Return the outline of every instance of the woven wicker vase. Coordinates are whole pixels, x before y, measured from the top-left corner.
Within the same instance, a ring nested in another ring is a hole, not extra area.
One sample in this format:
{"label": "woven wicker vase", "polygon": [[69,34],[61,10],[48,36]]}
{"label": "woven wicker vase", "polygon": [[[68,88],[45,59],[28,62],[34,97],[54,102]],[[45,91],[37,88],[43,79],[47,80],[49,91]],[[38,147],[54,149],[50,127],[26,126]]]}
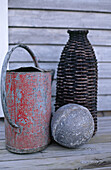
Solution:
{"label": "woven wicker vase", "polygon": [[61,55],[60,60],[58,67],[57,75],[56,96],[55,110],[64,105],[70,103],[74,103],[79,104],[88,108],[92,115],[94,120],[95,126],[94,134],[93,135],[96,133],[97,129],[97,61],[94,52],[90,43],[87,38],[87,36],[88,30],[78,30],[74,31],[68,30],[69,35],[69,39],[63,50]]}

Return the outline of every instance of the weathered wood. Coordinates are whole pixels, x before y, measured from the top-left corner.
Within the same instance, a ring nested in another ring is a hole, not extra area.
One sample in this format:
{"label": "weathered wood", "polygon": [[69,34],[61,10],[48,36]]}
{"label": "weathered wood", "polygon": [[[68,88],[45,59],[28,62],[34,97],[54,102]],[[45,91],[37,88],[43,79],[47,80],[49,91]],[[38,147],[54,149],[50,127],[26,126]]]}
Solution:
{"label": "weathered wood", "polygon": [[88,143],[90,144],[91,143],[95,144],[93,143],[103,143],[110,142],[111,140],[111,136],[108,134],[103,134],[105,135],[101,134],[98,134],[97,132],[96,136],[94,136]]}
{"label": "weathered wood", "polygon": [[[111,63],[98,63],[98,77],[101,78],[111,78],[111,68],[110,70],[111,67]],[[30,62],[19,62],[21,63],[17,62],[10,62],[10,69],[15,69],[19,67],[22,67],[33,66],[33,63],[32,62],[28,63]],[[41,68],[46,69],[55,69],[55,79],[57,74],[57,69],[58,63],[40,63],[39,66],[40,64]]]}
{"label": "weathered wood", "polygon": [[5,133],[6,132],[2,131],[0,133],[0,140],[4,140],[5,138]]}
{"label": "weathered wood", "polygon": [[[108,121],[100,122],[100,119],[98,119],[98,130],[100,130],[104,128],[105,129],[109,129],[109,128],[111,125],[110,126],[111,121]],[[110,130],[111,132],[111,129]]]}
{"label": "weathered wood", "polygon": [[0,135],[1,137],[1,132],[4,132],[5,131],[4,120],[2,119],[0,119]]}
{"label": "weathered wood", "polygon": [[[1,71],[4,58],[6,53],[8,49],[8,0],[0,0],[0,35],[1,39],[0,44],[0,80],[1,78]],[[0,117],[3,117],[3,113],[1,99],[0,102]],[[0,87],[1,87],[1,83],[0,82]],[[0,89],[0,94],[1,92],[1,88]]]}
{"label": "weathered wood", "polygon": [[5,150],[6,149],[5,144],[5,138],[4,140],[0,140],[0,150]]}
{"label": "weathered wood", "polygon": [[84,28],[105,29],[109,29],[111,28],[110,15],[110,14],[97,13],[79,12],[58,11],[34,10],[21,10],[9,9],[9,26],[35,27],[49,27],[54,28],[52,27],[67,28]]}
{"label": "weathered wood", "polygon": [[111,56],[110,58],[111,51],[111,47],[106,47],[102,46],[104,47],[101,47],[97,46],[99,47],[93,46],[98,63],[99,62],[111,62]]}
{"label": "weathered wood", "polygon": [[[111,79],[98,79],[98,94],[101,95],[109,95],[110,94],[111,96],[111,88],[110,87],[111,83]],[[56,96],[56,80],[54,80],[52,84],[52,95],[55,96]]]}
{"label": "weathered wood", "polygon": [[[31,161],[29,160],[33,161],[31,162],[39,160],[37,163],[37,166],[39,166],[39,161],[42,163],[40,164],[44,164],[45,167],[46,165],[46,161],[48,161],[47,163],[54,159],[55,164],[55,158],[59,160],[62,160],[61,164],[64,160],[65,162],[65,159],[69,158],[71,161],[71,157],[75,164],[76,164],[76,163],[75,159],[76,157],[79,162],[80,157],[83,162],[84,158],[86,158],[88,162],[89,159],[87,159],[88,156],[92,158],[92,156],[96,155],[95,156],[95,157],[99,156],[105,158],[106,158],[106,159],[108,163],[108,156],[110,156],[110,153],[104,153],[104,150],[102,154],[99,149],[97,150],[99,151],[94,151],[94,153],[92,148],[87,148],[86,150],[82,149],[81,150],[69,151],[66,149],[62,150],[57,146],[55,147],[61,150],[54,150],[54,148],[51,148],[51,145],[50,148],[52,150],[48,150],[41,153],[32,154],[31,156],[29,155],[16,155],[16,156],[13,154],[7,152],[9,151],[3,150],[0,151],[2,156],[4,156],[2,157],[0,156],[1,157],[0,166],[3,165],[2,162],[7,163],[5,164],[10,165],[9,161],[10,162],[13,162],[15,165],[18,161],[19,162],[22,160],[21,164],[22,162],[27,163]],[[80,153],[81,151],[82,150],[84,151],[81,153]],[[83,163],[84,167],[86,164]],[[101,154],[98,155],[98,153],[100,153],[101,153]],[[44,162],[45,160],[45,165],[44,163],[41,162]],[[29,167],[31,166],[29,163]],[[64,165],[63,163],[63,167],[65,167]],[[6,158],[3,158],[5,157],[6,155]],[[19,164],[18,167],[20,167]],[[95,150],[95,148],[93,149]],[[95,152],[97,152],[99,152],[97,153]],[[77,154],[78,152],[79,154]],[[52,157],[51,155],[52,153]],[[69,164],[70,166],[70,163]]]}
{"label": "weathered wood", "polygon": [[110,94],[111,96],[111,87],[110,89],[111,83],[111,79],[99,79],[98,82],[98,94],[102,94],[100,95],[105,94],[109,95]]}
{"label": "weathered wood", "polygon": [[91,155],[83,156],[77,156],[75,157],[74,155],[62,157],[57,157],[59,156],[52,158],[44,158],[43,152],[42,154],[43,158],[39,157],[39,159],[26,160],[22,160],[22,154],[21,156],[21,160],[17,161],[10,161],[0,162],[0,165],[1,169],[4,168],[11,168],[11,170],[20,169],[25,169],[30,170],[33,166],[33,169],[35,169],[39,168],[40,170],[47,169],[45,170],[54,169],[62,169],[64,167],[66,169],[74,169],[81,168],[85,166],[85,167],[90,165],[94,167],[98,167],[98,165],[100,166],[104,161],[107,164],[111,163],[110,157],[111,155],[110,153],[102,154]]}
{"label": "weathered wood", "polygon": [[101,78],[111,78],[111,63],[98,63],[98,77]]}
{"label": "weathered wood", "polygon": [[[100,111],[104,111],[102,110],[106,111],[110,111],[111,109],[111,96],[109,95],[101,95],[99,96],[98,94],[97,106],[97,110]],[[54,108],[55,101],[55,97],[52,97],[52,113],[54,113],[55,107]]]}
{"label": "weathered wood", "polygon": [[20,1],[16,0],[9,0],[9,8],[20,8],[37,9],[48,9],[65,10],[73,10],[90,11],[107,12],[111,12],[111,1],[109,0],[101,0],[101,2],[96,0],[90,1],[92,0],[85,1],[87,0],[78,0],[76,1],[68,0],[68,2],[65,0],[49,0],[51,1],[42,0],[42,4],[41,1],[37,0],[36,1],[32,0],[18,0]]}
{"label": "weathered wood", "polygon": [[[105,165],[104,167],[99,167],[99,168],[93,168],[93,170],[111,170],[111,164],[108,165]],[[91,170],[90,166],[89,168],[83,170]],[[90,169],[89,168],[90,168]]]}
{"label": "weathered wood", "polygon": [[107,116],[111,116],[111,111],[99,111],[98,113],[98,117]]}
{"label": "weathered wood", "polygon": [[3,132],[4,130],[4,125],[3,127],[1,126],[0,132]]}
{"label": "weathered wood", "polygon": [[111,117],[99,117],[98,120],[99,118],[99,122],[104,123],[108,121],[109,123],[111,121]]}
{"label": "weathered wood", "polygon": [[105,96],[98,96],[98,111],[100,111],[105,110],[103,111],[111,110],[111,96],[107,96],[109,95]]}
{"label": "weathered wood", "polygon": [[[37,57],[39,61],[43,62],[47,62],[49,61],[54,62],[58,62],[60,58],[60,56],[64,46],[60,45],[62,46],[48,45],[44,45],[40,44],[42,45],[28,45],[33,51]],[[98,62],[111,62],[111,58],[110,56],[111,52],[111,48],[110,47],[100,46],[93,46]],[[28,53],[23,50],[19,49],[17,49],[12,55],[11,59],[9,60],[11,61],[15,61],[19,62],[21,61],[25,61],[29,62],[32,61]],[[12,45],[8,46],[11,48],[14,46]],[[19,42],[22,42],[20,41],[19,40],[18,38],[18,41]]]}
{"label": "weathered wood", "polygon": [[[96,168],[99,170],[101,166],[103,170],[107,170],[107,168],[105,167],[110,167],[111,163],[111,117],[105,117],[103,118],[98,118],[98,122],[99,128],[97,134],[86,144],[77,149],[71,149],[65,148],[55,143],[52,144],[46,149],[41,152],[35,153],[30,155],[30,154],[21,155],[15,154],[8,152],[5,148],[5,140],[0,140],[0,168],[3,169],[9,168],[13,170],[15,169],[19,170],[20,169],[31,169],[33,166],[33,169],[43,169],[47,170],[52,169],[79,169],[77,168],[84,169]],[[103,167],[106,168],[106,169],[103,169]],[[0,126],[1,128],[1,123]],[[101,130],[102,127],[102,132]]]}
{"label": "weathered wood", "polygon": [[[9,28],[9,43],[11,44],[15,44],[19,42],[19,43],[21,42],[26,44],[30,43],[31,44],[52,44],[61,45],[65,44],[68,39],[69,35],[67,33],[67,29],[50,29],[30,28]],[[89,32],[88,37],[92,45],[111,45],[111,31],[99,30],[89,30]]]}
{"label": "weathered wood", "polygon": [[[74,156],[72,155],[76,156],[74,157],[81,156],[94,155],[95,153],[95,155],[99,153],[105,154],[106,153],[110,153],[111,155],[111,143],[95,143],[93,144],[86,144],[77,149],[71,149],[65,148],[61,146],[56,144],[52,144],[46,149],[41,152],[41,153],[39,152],[31,155],[31,159],[43,158],[47,158],[64,157]],[[25,160],[30,159],[30,155],[29,154],[25,155],[16,155],[9,152],[5,150],[0,150],[0,164],[2,160],[3,161],[12,161],[21,160],[19,159]]]}

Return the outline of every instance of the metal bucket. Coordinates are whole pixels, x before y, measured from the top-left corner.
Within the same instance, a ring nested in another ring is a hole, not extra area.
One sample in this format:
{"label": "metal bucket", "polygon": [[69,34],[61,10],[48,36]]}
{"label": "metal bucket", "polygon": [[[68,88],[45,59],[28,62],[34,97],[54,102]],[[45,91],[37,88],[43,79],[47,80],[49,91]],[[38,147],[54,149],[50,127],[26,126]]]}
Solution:
{"label": "metal bucket", "polygon": [[[39,68],[37,60],[32,51],[28,47],[21,44],[20,44],[11,49],[7,54],[4,61],[2,69],[1,88],[2,104],[5,117],[5,131],[6,143],[6,147],[9,151],[17,153],[30,153],[40,151],[44,149],[50,142],[50,129],[51,107],[51,80],[52,72],[50,71],[45,71]],[[21,47],[27,50],[33,59],[35,66],[35,67],[26,68],[22,68],[15,70],[6,71],[8,62],[13,51],[19,47]]]}

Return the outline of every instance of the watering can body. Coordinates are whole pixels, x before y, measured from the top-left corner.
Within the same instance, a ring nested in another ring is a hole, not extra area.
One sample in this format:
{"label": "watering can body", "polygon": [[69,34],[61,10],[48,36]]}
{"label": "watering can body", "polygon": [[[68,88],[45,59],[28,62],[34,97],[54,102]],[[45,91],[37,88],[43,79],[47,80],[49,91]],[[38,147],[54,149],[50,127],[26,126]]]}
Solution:
{"label": "watering can body", "polygon": [[[9,151],[17,153],[30,153],[39,151],[44,149],[50,142],[50,129],[51,107],[51,72],[49,71],[45,72],[40,70],[39,71],[35,69],[26,70],[24,71],[20,69],[16,70],[8,71],[6,72],[5,87],[6,85],[5,90],[3,86],[2,89],[2,103],[5,116],[5,129],[6,143],[6,147]],[[2,87],[4,84],[3,79],[2,81]],[[4,98],[5,95],[5,100]]]}

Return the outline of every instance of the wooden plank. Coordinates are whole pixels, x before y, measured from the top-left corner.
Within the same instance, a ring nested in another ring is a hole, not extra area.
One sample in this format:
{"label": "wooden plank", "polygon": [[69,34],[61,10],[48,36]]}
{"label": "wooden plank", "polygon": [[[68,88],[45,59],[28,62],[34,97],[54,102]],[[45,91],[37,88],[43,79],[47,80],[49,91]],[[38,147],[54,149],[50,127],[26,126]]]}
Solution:
{"label": "wooden plank", "polygon": [[[39,61],[47,61],[58,62],[62,51],[64,46],[46,45],[27,45],[29,46],[32,51],[33,49],[33,51],[37,57]],[[111,47],[107,47],[93,46],[94,48],[95,54],[98,61],[99,62],[111,62],[111,58],[110,55],[111,51]],[[28,61],[28,62],[32,61],[31,57],[30,56],[27,52],[20,48],[18,49],[16,49],[12,55],[10,59],[10,61]],[[10,45],[10,48],[14,47],[12,46],[14,45]]]}
{"label": "wooden plank", "polygon": [[95,143],[102,143],[111,142],[111,136],[108,134],[98,134],[98,133],[87,143],[91,144],[90,143],[94,144]]}
{"label": "wooden plank", "polygon": [[[1,169],[7,168],[11,168],[11,170],[18,169],[22,169],[20,168],[27,170],[25,169],[29,170],[33,167],[34,170],[38,168],[41,170],[46,169],[46,170],[53,169],[62,169],[64,166],[67,169],[76,169],[85,167],[91,165],[93,165],[93,167],[98,167],[98,165],[100,166],[104,161],[107,164],[111,162],[110,158],[109,158],[111,155],[111,153],[101,154],[82,156],[76,156],[75,157],[74,152],[72,156],[59,157],[49,158],[41,158],[41,157],[38,159],[23,160],[22,159],[22,154],[21,156],[21,160],[17,161],[10,161],[0,162],[0,165]],[[43,153],[42,154],[44,157]]]}
{"label": "wooden plank", "polygon": [[111,63],[98,63],[98,77],[101,78],[111,78]]}
{"label": "wooden plank", "polygon": [[110,117],[106,116],[108,117],[101,117],[97,118],[99,119],[99,122],[104,122],[109,121],[107,122],[111,121],[111,115]]}
{"label": "wooden plank", "polygon": [[111,116],[111,111],[102,111],[98,112],[98,117],[107,116]]}
{"label": "wooden plank", "polygon": [[[95,168],[93,168],[93,170],[111,170],[111,164],[110,165],[107,165],[103,167],[104,166],[97,168],[95,167]],[[89,168],[83,170],[91,170],[92,168],[89,167]],[[89,169],[90,168],[90,169]]]}
{"label": "wooden plank", "polygon": [[[1,71],[4,58],[6,53],[8,49],[8,0],[0,0],[0,35],[1,39],[0,44],[0,80],[1,78]],[[3,117],[4,116],[3,113],[1,99],[0,101],[0,117]],[[1,97],[1,87],[0,89],[0,99]],[[0,88],[1,86],[1,81],[0,83]]]}
{"label": "wooden plank", "polygon": [[109,95],[110,94],[111,96],[111,87],[110,89],[111,85],[111,79],[99,79],[98,82],[98,94],[102,94],[100,95],[105,94]]}
{"label": "wooden plank", "polygon": [[3,132],[4,132],[5,127],[3,126],[1,126],[0,129],[0,133]]}
{"label": "wooden plank", "polygon": [[[98,118],[98,127],[99,129],[97,130],[100,130],[104,128],[105,129],[109,129],[111,125],[111,121],[108,121],[104,120],[104,122],[100,122],[99,116]],[[110,116],[109,115],[109,117],[110,117]],[[110,130],[111,130],[111,129],[110,128]]]}
{"label": "wooden plank", "polygon": [[[98,77],[101,78],[111,78],[111,63],[98,63]],[[19,67],[24,67],[33,66],[34,65],[33,62],[28,63],[30,62],[19,62],[21,63],[17,62],[10,62],[10,69],[15,69]],[[46,69],[55,69],[55,79],[57,75],[57,69],[58,63],[41,63],[39,64],[41,68]]]}
{"label": "wooden plank", "polygon": [[[66,158],[64,157],[75,156],[73,157],[83,156],[92,155],[100,153],[102,154],[109,153],[111,154],[111,144],[110,142],[108,143],[101,143],[89,144],[85,144],[77,149],[71,149],[65,148],[59,145],[54,143],[55,144],[52,144],[46,148],[46,149],[41,152],[36,153],[31,155],[31,159],[35,159],[39,158],[40,159],[45,158],[49,159],[47,158],[63,157]],[[20,155],[16,155],[16,156],[13,154],[5,150],[0,150],[0,164],[2,160],[3,161],[9,161],[7,160],[11,161],[22,160],[20,159],[25,160],[29,160],[30,158],[30,154]],[[66,154],[67,152],[67,156]]]}
{"label": "wooden plank", "polygon": [[[95,168],[106,167],[104,166],[109,167],[111,164],[111,127],[111,117],[106,117],[102,118],[98,118],[99,125],[99,129],[96,135],[86,144],[77,149],[71,149],[65,148],[55,143],[52,144],[46,149],[41,152],[40,152],[33,154],[22,154],[24,155],[15,154],[8,152],[5,148],[5,142],[4,140],[0,141],[0,167],[1,169],[5,168],[10,168],[13,170],[18,168],[19,169],[29,169],[33,167],[33,169],[39,168],[40,169],[59,169],[63,168],[70,169],[82,169]],[[106,129],[110,124],[109,130],[108,127],[107,130],[101,133],[101,125],[103,129],[102,131]],[[104,124],[107,126],[102,126]],[[1,123],[0,126],[1,128]],[[109,132],[110,129],[110,134]]]}
{"label": "wooden plank", "polygon": [[[109,95],[110,94],[111,96],[111,87],[110,89],[111,83],[111,79],[99,79],[98,82],[98,94],[101,95],[107,95],[105,94]],[[54,80],[52,84],[52,95],[55,96],[56,94],[56,80]]]}
{"label": "wooden plank", "polygon": [[111,96],[107,96],[109,95],[105,96],[98,96],[98,111],[102,111],[102,110],[106,111],[111,110]]}
{"label": "wooden plank", "polygon": [[[37,57],[38,61],[46,61],[44,62],[48,61],[46,62],[50,61],[55,62],[59,61],[60,55],[62,51],[63,47],[64,46],[54,46],[44,45],[46,46],[42,45],[28,45],[33,52],[34,52]],[[11,57],[10,60],[11,61],[25,61],[29,62],[32,61],[31,57],[27,52],[20,48],[18,49],[17,49],[13,52]],[[10,45],[10,49],[11,48],[14,46]]]}
{"label": "wooden plank", "polygon": [[77,0],[79,1],[68,0],[68,4],[66,0],[51,0],[45,1],[47,0],[42,0],[42,4],[41,1],[37,0],[36,1],[32,0],[18,0],[20,1],[16,0],[9,0],[9,8],[18,8],[39,9],[48,9],[65,10],[73,10],[90,11],[107,12],[111,12],[111,1],[109,0],[101,0],[101,4],[99,1],[95,0],[91,1],[92,0],[85,1],[87,0]]}
{"label": "wooden plank", "polygon": [[5,140],[0,140],[0,150],[5,150],[6,149],[5,144]]}
{"label": "wooden plank", "polygon": [[[110,95],[104,96],[105,95],[101,96],[103,95],[99,96],[98,94],[97,107],[98,105],[97,110],[100,111],[111,111],[111,96]],[[54,113],[54,112],[55,108],[54,110],[55,106],[54,108],[55,101],[55,97],[53,97],[52,100],[52,113]]]}
{"label": "wooden plank", "polygon": [[[98,132],[99,135],[104,134],[106,134],[109,135],[107,134],[111,135],[111,130],[110,129],[111,127],[109,125],[109,128],[101,128]],[[111,136],[110,139],[111,141]]]}
{"label": "wooden plank", "polygon": [[111,56],[110,58],[111,51],[111,47],[106,47],[102,46],[104,47],[101,47],[97,46],[99,47],[93,46],[94,48],[95,54],[98,62],[111,62]]}
{"label": "wooden plank", "polygon": [[2,119],[0,119],[0,135],[2,131],[3,133],[5,129],[4,123],[4,120]]}
{"label": "wooden plank", "polygon": [[82,28],[105,29],[109,29],[111,28],[111,24],[110,19],[111,18],[110,14],[97,13],[79,12],[58,11],[54,11],[38,10],[21,10],[9,9],[9,26],[35,27],[49,27],[54,28],[52,27],[63,28]]}
{"label": "wooden plank", "polygon": [[4,140],[5,138],[5,133],[6,132],[2,131],[0,133],[0,140]]}
{"label": "wooden plank", "polygon": [[[15,44],[20,42],[22,43],[29,44],[51,44],[62,45],[66,43],[68,39],[69,35],[68,33],[67,35],[67,29],[50,29],[30,28],[9,28],[9,43],[11,44]],[[89,32],[88,37],[92,45],[111,45],[111,31],[99,30],[89,30]]]}
{"label": "wooden plank", "polygon": [[[98,132],[106,132],[111,133],[111,125],[108,125],[108,127],[105,123],[104,126],[104,127],[99,125],[99,121],[98,123]],[[111,122],[110,121],[110,123],[111,123]],[[111,137],[110,138],[111,140]]]}
{"label": "wooden plank", "polygon": [[[47,61],[55,62],[59,62],[60,56],[64,46],[47,45],[28,45],[33,52],[34,52],[37,57],[39,61],[44,62],[42,61],[49,62]],[[110,58],[111,51],[111,47],[92,46],[94,47],[95,54],[98,61],[99,62],[111,62],[111,56]],[[32,60],[29,54],[24,50],[20,48],[14,51],[11,56],[10,61],[15,61],[19,62],[21,61],[25,61],[29,62],[32,61]],[[14,45],[10,45],[10,48],[14,47],[12,46]],[[20,43],[22,42],[18,40],[19,44]]]}

